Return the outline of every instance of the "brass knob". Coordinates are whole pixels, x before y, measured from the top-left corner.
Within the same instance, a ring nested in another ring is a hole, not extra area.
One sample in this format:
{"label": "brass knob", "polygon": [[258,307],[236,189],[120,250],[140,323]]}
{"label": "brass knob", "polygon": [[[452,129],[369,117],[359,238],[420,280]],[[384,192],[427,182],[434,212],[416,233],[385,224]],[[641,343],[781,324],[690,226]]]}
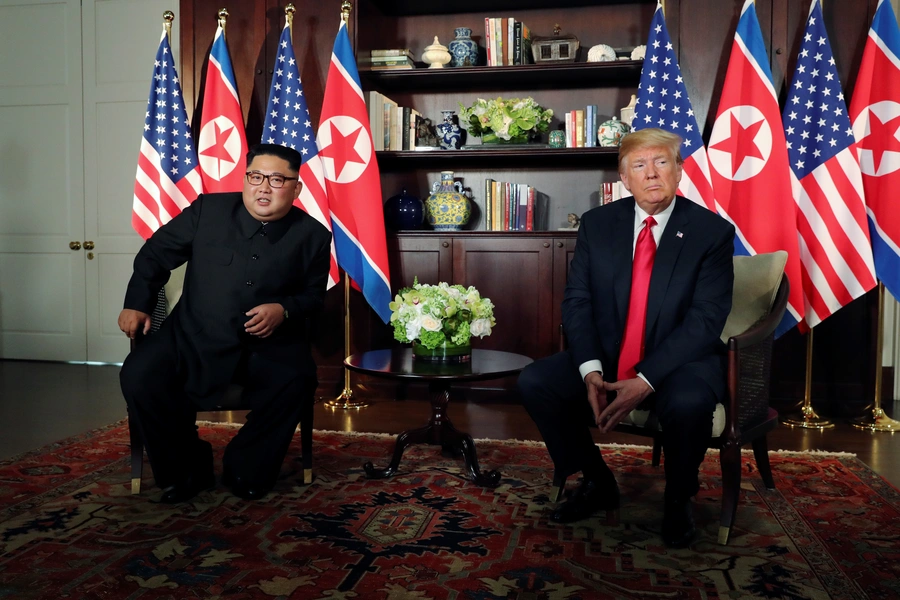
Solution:
{"label": "brass knob", "polygon": [[442,247],[446,248],[449,247],[449,242],[446,242],[446,241],[442,243]]}
{"label": "brass knob", "polygon": [[87,250],[93,250],[94,248],[94,242],[92,241],[85,241],[83,244],[84,249]]}
{"label": "brass knob", "polygon": [[562,248],[564,246],[563,242],[557,242],[557,246],[558,248]]}
{"label": "brass knob", "polygon": [[543,245],[543,247],[548,248],[550,247],[550,243],[548,242],[544,242]]}
{"label": "brass knob", "polygon": [[94,253],[92,252],[88,252],[86,255],[88,260],[93,260],[94,258]]}
{"label": "brass knob", "polygon": [[78,241],[73,241],[69,243],[69,248],[74,251],[80,250],[81,248],[81,243]]}

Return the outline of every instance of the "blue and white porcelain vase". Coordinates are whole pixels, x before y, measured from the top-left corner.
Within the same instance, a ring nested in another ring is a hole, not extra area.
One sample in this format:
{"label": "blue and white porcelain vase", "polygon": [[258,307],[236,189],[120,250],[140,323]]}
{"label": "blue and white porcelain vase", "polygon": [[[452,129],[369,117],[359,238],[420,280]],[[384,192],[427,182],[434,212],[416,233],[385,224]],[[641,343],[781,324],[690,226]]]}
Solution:
{"label": "blue and white porcelain vase", "polygon": [[440,112],[443,114],[442,122],[436,125],[436,130],[440,138],[439,142],[442,149],[456,150],[460,148],[462,140],[462,131],[458,124],[456,117],[455,112],[451,110],[444,110]]}
{"label": "blue and white porcelain vase", "polygon": [[451,66],[456,67],[477,66],[479,55],[479,48],[476,42],[470,38],[472,30],[465,27],[461,27],[454,30],[456,38],[448,44],[448,49],[451,55]]}
{"label": "blue and white porcelain vase", "polygon": [[445,170],[441,174],[441,181],[433,183],[431,193],[425,200],[425,208],[428,221],[435,230],[455,231],[467,224],[471,215],[471,204],[460,181],[454,181],[454,172]]}

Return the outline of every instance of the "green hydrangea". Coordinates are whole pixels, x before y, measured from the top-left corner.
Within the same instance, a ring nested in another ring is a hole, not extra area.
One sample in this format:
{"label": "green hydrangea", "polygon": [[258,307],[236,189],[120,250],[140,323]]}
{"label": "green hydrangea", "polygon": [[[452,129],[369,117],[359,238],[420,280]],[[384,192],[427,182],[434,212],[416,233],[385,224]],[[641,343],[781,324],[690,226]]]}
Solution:
{"label": "green hydrangea", "polygon": [[542,133],[548,130],[553,111],[539,106],[532,97],[503,99],[499,97],[491,100],[477,99],[471,107],[466,108],[460,103],[459,120],[462,127],[474,135],[480,136],[486,133],[492,133],[506,141],[530,132]]}
{"label": "green hydrangea", "polygon": [[419,284],[416,277],[413,287],[401,289],[390,304],[392,325],[395,339],[402,342],[417,341],[429,349],[433,349],[449,340],[458,345],[469,344],[472,336],[483,337],[490,334],[495,322],[493,311],[494,306],[489,298],[483,298],[473,286],[450,285],[443,282],[436,285]]}

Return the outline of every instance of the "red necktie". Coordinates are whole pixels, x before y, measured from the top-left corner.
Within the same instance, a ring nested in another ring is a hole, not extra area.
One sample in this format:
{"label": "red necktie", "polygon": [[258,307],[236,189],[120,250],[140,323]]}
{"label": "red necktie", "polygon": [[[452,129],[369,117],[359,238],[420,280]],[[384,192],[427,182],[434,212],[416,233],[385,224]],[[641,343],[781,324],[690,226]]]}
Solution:
{"label": "red necktie", "polygon": [[643,358],[649,285],[656,252],[656,243],[650,229],[658,223],[651,215],[644,220],[645,226],[639,233],[635,247],[632,270],[632,280],[628,311],[618,364],[618,381],[636,377],[635,365]]}

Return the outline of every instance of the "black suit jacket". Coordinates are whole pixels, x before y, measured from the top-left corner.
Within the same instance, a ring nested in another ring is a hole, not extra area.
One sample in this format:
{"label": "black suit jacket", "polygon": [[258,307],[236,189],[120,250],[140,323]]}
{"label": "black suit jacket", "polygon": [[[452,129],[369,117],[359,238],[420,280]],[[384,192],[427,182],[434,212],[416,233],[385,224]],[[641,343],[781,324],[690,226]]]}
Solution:
{"label": "black suit jacket", "polygon": [[[719,399],[724,395],[724,345],[719,338],[731,307],[733,282],[734,227],[720,216],[677,195],[673,212],[660,240],[652,271],[648,301],[644,357],[635,368],[656,388],[675,370],[690,363],[710,384]],[[595,359],[602,361],[605,380],[615,380],[620,346],[625,326],[631,286],[635,201],[630,197],[588,211],[582,218],[563,303],[563,321],[570,352],[576,365]]]}
{"label": "black suit jacket", "polygon": [[[330,261],[331,233],[316,220],[294,206],[286,216],[263,227],[245,208],[240,193],[200,195],[186,210],[153,234],[135,257],[133,273],[126,292],[124,307],[151,313],[156,303],[158,292],[167,281],[171,270],[188,261],[182,297],[162,326],[174,330],[179,369],[186,378],[185,392],[201,406],[212,407],[231,380],[243,352],[249,350],[261,353],[267,359],[315,376],[315,367],[305,335],[305,317],[323,307]],[[280,303],[289,311],[289,318],[266,339],[257,338],[244,333],[248,310],[263,303]]]}

